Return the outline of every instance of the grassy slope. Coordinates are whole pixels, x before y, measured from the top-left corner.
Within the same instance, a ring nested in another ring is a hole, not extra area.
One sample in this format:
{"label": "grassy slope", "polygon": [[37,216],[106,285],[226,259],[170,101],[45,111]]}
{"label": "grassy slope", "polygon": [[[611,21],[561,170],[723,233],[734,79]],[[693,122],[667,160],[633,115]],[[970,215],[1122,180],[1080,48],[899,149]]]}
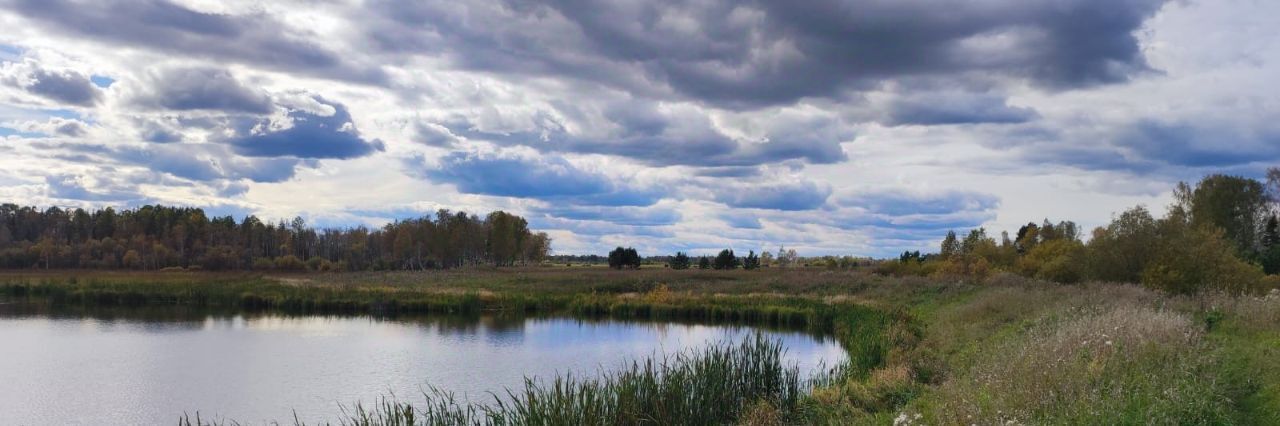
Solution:
{"label": "grassy slope", "polygon": [[[845,375],[832,377],[803,401],[805,420],[814,423],[992,424],[1008,422],[1040,424],[1145,423],[1216,424],[1280,424],[1280,300],[1224,297],[1173,298],[1132,286],[1100,284],[1061,286],[1001,275],[977,284],[908,278],[882,278],[861,273],[816,270],[764,271],[612,271],[596,268],[541,268],[410,273],[257,276],[237,274],[25,273],[0,274],[7,293],[40,294],[75,303],[185,303],[301,310],[400,311],[472,311],[487,310],[588,314],[638,318],[738,321],[780,326],[801,325],[836,334],[860,364]],[[761,423],[784,418],[764,409],[751,409],[742,421]]]}

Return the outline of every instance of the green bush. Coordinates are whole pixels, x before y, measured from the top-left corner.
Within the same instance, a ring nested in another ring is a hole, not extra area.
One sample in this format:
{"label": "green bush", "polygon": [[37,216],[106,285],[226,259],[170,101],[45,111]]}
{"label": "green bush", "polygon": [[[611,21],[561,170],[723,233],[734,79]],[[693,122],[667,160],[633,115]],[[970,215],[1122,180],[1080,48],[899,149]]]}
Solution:
{"label": "green bush", "polygon": [[1018,261],[1017,266],[1018,271],[1023,275],[1040,279],[1062,283],[1075,283],[1081,281],[1085,272],[1083,266],[1084,251],[1085,247],[1080,241],[1068,239],[1054,239],[1037,245]]}
{"label": "green bush", "polygon": [[1264,275],[1261,267],[1246,262],[1235,256],[1233,244],[1224,238],[1221,229],[1207,227],[1179,228],[1174,224],[1169,224],[1161,245],[1156,249],[1157,255],[1143,271],[1141,281],[1144,286],[1177,294],[1195,294],[1207,290],[1223,291],[1234,294],[1254,294],[1262,292]]}
{"label": "green bush", "polygon": [[274,268],[275,264],[270,258],[264,257],[258,257],[253,260],[252,267],[253,270],[269,270]]}

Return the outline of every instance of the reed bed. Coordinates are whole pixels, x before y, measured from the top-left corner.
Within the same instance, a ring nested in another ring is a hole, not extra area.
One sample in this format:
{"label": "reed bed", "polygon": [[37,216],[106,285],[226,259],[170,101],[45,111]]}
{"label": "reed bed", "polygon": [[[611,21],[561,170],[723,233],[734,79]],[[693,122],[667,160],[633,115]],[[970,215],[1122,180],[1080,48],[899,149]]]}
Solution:
{"label": "reed bed", "polygon": [[[802,378],[797,367],[783,364],[781,343],[756,334],[739,342],[721,342],[699,350],[635,361],[619,371],[605,373],[593,380],[562,375],[547,383],[527,378],[523,389],[508,389],[504,394],[494,394],[491,402],[458,401],[453,394],[432,388],[423,393],[421,402],[404,402],[392,397],[382,398],[372,405],[357,404],[343,409],[343,415],[333,424],[368,426],[448,425],[453,426],[489,425],[619,425],[666,424],[708,425],[733,424],[749,410],[756,417],[765,409],[778,421],[797,422],[804,420],[803,401],[808,391],[807,379]],[[184,416],[178,423],[183,426],[236,424],[228,421],[207,421],[197,417]],[[295,419],[297,425],[306,424]]]}

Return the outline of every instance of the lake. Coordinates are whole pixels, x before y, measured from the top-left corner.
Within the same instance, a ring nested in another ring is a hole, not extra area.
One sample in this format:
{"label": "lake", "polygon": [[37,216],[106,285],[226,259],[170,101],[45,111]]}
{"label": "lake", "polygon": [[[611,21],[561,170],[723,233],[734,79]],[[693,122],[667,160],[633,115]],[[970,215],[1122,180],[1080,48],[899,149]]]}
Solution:
{"label": "lake", "polygon": [[[580,320],[563,318],[436,317],[392,320],[361,316],[301,316],[173,313],[125,314],[35,312],[10,306],[0,308],[0,424],[173,424],[184,413],[256,424],[276,420],[292,422],[295,409],[301,421],[313,422],[340,414],[340,404],[375,401],[379,396],[393,394],[408,402],[420,401],[421,389],[430,384],[476,401],[492,401],[489,390],[503,395],[503,387],[521,387],[525,377],[550,378],[561,372],[590,377],[637,359],[695,349],[717,342],[741,340],[758,330],[735,326]],[[803,375],[840,362],[847,356],[835,341],[799,332],[761,331],[767,337],[783,341],[786,362],[796,364]]]}

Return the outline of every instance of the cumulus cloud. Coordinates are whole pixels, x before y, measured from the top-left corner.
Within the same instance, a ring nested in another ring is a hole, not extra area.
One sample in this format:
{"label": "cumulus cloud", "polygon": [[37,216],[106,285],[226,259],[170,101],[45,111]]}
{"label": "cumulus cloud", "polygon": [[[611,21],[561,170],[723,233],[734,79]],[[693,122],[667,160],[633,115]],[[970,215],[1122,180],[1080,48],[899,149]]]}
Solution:
{"label": "cumulus cloud", "polygon": [[256,121],[247,129],[239,129],[239,134],[224,140],[240,154],[255,157],[291,157],[320,159],[344,159],[360,157],[385,149],[384,143],[378,139],[368,140],[363,138],[355,127],[350,114],[344,105],[317,97],[309,97],[308,103],[291,108],[284,117],[274,117]]}
{"label": "cumulus cloud", "polygon": [[788,211],[811,210],[818,208],[825,204],[832,190],[827,186],[818,184],[812,181],[803,180],[795,182],[772,183],[768,182],[748,184],[734,183],[720,189],[713,190],[715,200],[731,207],[738,208],[767,209]]}
{"label": "cumulus cloud", "polygon": [[[654,204],[660,198],[656,192],[631,187],[599,172],[583,169],[561,158],[540,157],[510,153],[453,152],[441,158],[437,167],[416,172],[434,181],[452,184],[462,193],[567,201],[585,205],[626,206],[646,206]],[[421,168],[420,159],[407,164],[412,169]]]}
{"label": "cumulus cloud", "polygon": [[103,173],[116,173],[120,166],[133,166],[187,180],[201,182],[214,182],[230,180],[247,180],[257,182],[280,182],[292,178],[298,166],[315,166],[313,162],[292,157],[272,158],[251,158],[237,155],[225,145],[213,143],[153,144],[141,145],[122,145],[72,142],[51,142],[39,141],[31,143],[32,147],[53,157],[84,164],[91,164],[101,167],[118,166]]}
{"label": "cumulus cloud", "polygon": [[[548,114],[537,114],[514,124],[504,123],[505,129],[488,129],[484,124],[462,119],[440,123],[452,135],[509,146],[525,146],[551,153],[582,153],[621,156],[655,166],[681,165],[702,167],[737,168],[795,160],[813,164],[829,164],[843,161],[847,158],[839,144],[853,137],[847,125],[830,117],[801,114],[769,114],[773,119],[766,128],[758,129],[756,137],[735,137],[725,133],[704,111],[685,105],[665,105],[660,107],[652,102],[636,101],[621,105],[607,106],[598,117],[588,117],[581,122],[573,122]],[[600,128],[589,128],[593,118],[605,124]]]}
{"label": "cumulus cloud", "polygon": [[17,130],[28,133],[75,138],[84,136],[88,134],[88,125],[80,120],[57,117],[51,117],[46,121],[40,122],[34,121],[30,121],[19,123],[14,126]]}
{"label": "cumulus cloud", "polygon": [[556,218],[574,220],[599,221],[632,226],[660,226],[671,225],[679,222],[682,217],[678,211],[670,207],[604,206],[570,206],[555,205],[547,207],[535,209],[534,212],[544,214]]}
{"label": "cumulus cloud", "polygon": [[258,114],[268,114],[274,110],[271,98],[265,92],[247,87],[242,84],[226,70],[213,68],[194,67],[192,68],[172,68],[157,72],[150,73],[130,100],[135,104],[146,108],[181,111],[192,110],[206,110]]}
{"label": "cumulus cloud", "polygon": [[728,225],[734,228],[758,230],[764,228],[757,215],[743,212],[728,212],[720,215],[720,218]]}
{"label": "cumulus cloud", "polygon": [[100,177],[93,178],[82,175],[60,174],[44,177],[49,198],[83,201],[129,203],[145,198],[139,191],[136,184],[131,182],[122,182]]}
{"label": "cumulus cloud", "polygon": [[6,0],[5,8],[49,29],[72,34],[94,41],[142,46],[170,53],[214,60],[250,64],[280,71],[362,82],[385,83],[387,75],[379,67],[354,64],[337,53],[308,39],[315,36],[293,28],[265,14],[251,12],[237,15],[201,12],[166,0],[133,1],[117,0],[95,1],[53,0]]}
{"label": "cumulus cloud", "polygon": [[38,96],[61,104],[86,107],[93,106],[101,102],[103,95],[100,89],[90,81],[89,77],[75,70],[46,69],[33,60],[28,59],[21,62],[7,62],[0,66],[0,83],[21,89]]}
{"label": "cumulus cloud", "polygon": [[963,191],[946,191],[930,193],[922,193],[899,190],[887,190],[885,191],[863,192],[846,194],[836,197],[835,203],[841,206],[858,208],[873,214],[893,216],[922,215],[944,215],[967,211],[979,211],[983,212],[993,210],[999,206],[999,198],[991,194]]}

